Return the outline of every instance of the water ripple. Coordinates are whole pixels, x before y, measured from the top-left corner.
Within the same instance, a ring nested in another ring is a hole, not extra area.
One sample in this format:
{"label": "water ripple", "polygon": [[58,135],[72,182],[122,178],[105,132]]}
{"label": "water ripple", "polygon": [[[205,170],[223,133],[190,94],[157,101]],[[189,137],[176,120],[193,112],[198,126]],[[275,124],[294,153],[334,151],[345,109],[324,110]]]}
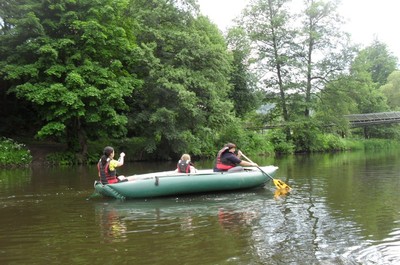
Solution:
{"label": "water ripple", "polygon": [[389,234],[390,237],[386,238],[378,243],[371,241],[367,244],[351,249],[343,255],[349,259],[362,264],[368,264],[391,265],[396,265],[400,264],[400,229],[398,229]]}

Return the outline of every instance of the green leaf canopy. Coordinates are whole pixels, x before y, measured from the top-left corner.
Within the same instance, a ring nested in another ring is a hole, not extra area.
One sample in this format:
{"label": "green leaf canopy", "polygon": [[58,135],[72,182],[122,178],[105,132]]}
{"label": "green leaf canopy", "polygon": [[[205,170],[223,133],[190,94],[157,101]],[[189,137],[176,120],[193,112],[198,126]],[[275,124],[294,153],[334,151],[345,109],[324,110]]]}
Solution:
{"label": "green leaf canopy", "polygon": [[123,16],[128,5],[127,1],[100,0],[96,1],[72,0],[62,0],[58,1],[28,1],[24,4],[17,5],[13,11],[19,16],[4,16],[6,22],[9,26],[0,41],[2,47],[1,74],[11,84],[9,91],[30,102],[35,106],[44,124],[37,134],[42,137],[58,135],[66,137],[70,148],[85,155],[88,135],[92,138],[106,135],[115,136],[125,134],[127,119],[123,113],[129,109],[124,99],[130,96],[135,88],[140,86],[141,82],[130,72],[132,60],[137,54],[137,48],[131,32],[131,23]]}
{"label": "green leaf canopy", "polygon": [[215,25],[211,24],[207,18],[198,15],[196,7],[191,5],[189,1],[135,0],[132,6],[132,16],[139,22],[137,39],[142,51],[142,59],[139,63],[136,72],[144,81],[144,85],[134,92],[131,105],[132,111],[130,118],[130,136],[144,136],[147,140],[146,151],[150,153],[158,149],[157,157],[168,158],[176,154],[187,152],[194,154],[202,154],[214,137],[217,131],[231,122],[234,117],[233,112],[233,104],[228,98],[231,87],[229,83],[229,77],[231,70],[232,55],[227,50],[225,40]]}

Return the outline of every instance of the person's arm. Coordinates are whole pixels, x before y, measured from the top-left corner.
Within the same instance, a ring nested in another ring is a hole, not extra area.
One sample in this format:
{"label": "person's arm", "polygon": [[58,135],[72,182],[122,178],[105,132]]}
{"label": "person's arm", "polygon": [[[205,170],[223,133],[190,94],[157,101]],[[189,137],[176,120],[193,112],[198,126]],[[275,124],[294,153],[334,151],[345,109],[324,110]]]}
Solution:
{"label": "person's arm", "polygon": [[239,165],[244,166],[253,166],[257,167],[259,165],[257,163],[253,163],[245,161],[242,160]]}
{"label": "person's arm", "polygon": [[124,160],[125,154],[123,151],[120,155],[119,160],[118,158],[118,162],[116,166],[117,167],[119,167],[123,165],[124,164]]}
{"label": "person's arm", "polygon": [[197,173],[197,169],[193,166],[190,166],[190,173]]}
{"label": "person's arm", "polygon": [[[253,166],[257,167],[258,165],[257,163],[245,161],[241,160],[240,165],[243,166]],[[240,159],[241,155],[242,157],[242,153],[239,149],[237,157]]]}

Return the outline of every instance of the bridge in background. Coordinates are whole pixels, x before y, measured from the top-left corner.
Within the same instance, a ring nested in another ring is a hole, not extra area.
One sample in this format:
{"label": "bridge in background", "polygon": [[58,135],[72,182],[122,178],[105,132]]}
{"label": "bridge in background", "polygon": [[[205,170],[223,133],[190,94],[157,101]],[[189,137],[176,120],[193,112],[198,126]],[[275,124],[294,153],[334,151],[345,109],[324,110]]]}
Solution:
{"label": "bridge in background", "polygon": [[[351,127],[366,127],[370,125],[382,124],[399,123],[400,123],[400,112],[384,112],[380,113],[358,114],[343,115],[349,122]],[[262,129],[272,129],[279,128],[284,126],[283,124],[279,124],[277,125],[267,125]]]}
{"label": "bridge in background", "polygon": [[348,119],[350,123],[351,126],[356,127],[366,126],[370,125],[381,124],[396,123],[400,123],[400,112],[383,112],[381,113],[357,114],[353,114],[343,116]]}

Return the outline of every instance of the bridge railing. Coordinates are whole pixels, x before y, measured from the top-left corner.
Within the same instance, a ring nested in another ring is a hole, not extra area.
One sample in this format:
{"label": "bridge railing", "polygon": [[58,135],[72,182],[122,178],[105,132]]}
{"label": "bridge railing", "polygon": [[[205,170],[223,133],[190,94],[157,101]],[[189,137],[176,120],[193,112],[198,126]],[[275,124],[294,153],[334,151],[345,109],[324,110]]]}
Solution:
{"label": "bridge railing", "polygon": [[[383,112],[379,113],[358,114],[354,114],[344,115],[344,117],[349,121],[350,125],[354,127],[378,124],[399,123],[400,123],[400,112]],[[274,129],[279,128],[284,126],[284,124],[276,124],[274,125],[266,125],[262,128],[265,129]]]}
{"label": "bridge railing", "polygon": [[394,123],[400,123],[400,112],[383,112],[381,113],[357,114],[345,115],[345,118],[347,118],[352,126],[363,125],[373,124]]}

